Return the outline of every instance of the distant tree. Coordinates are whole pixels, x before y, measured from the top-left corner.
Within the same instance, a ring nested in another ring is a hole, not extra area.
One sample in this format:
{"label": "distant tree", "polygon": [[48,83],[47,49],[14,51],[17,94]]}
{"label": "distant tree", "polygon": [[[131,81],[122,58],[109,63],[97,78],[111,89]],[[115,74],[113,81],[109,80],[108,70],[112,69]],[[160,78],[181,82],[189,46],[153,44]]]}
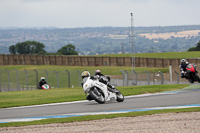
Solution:
{"label": "distant tree", "polygon": [[200,40],[195,47],[192,47],[187,50],[189,51],[200,51]]}
{"label": "distant tree", "polygon": [[75,51],[75,46],[71,44],[69,44],[64,46],[56,52],[58,53],[56,54],[67,55],[78,55],[78,53],[79,52]]}
{"label": "distant tree", "polygon": [[30,45],[29,45],[25,42],[21,42],[19,43],[18,43],[15,45],[17,53],[22,54],[30,54]]}
{"label": "distant tree", "polygon": [[46,50],[45,52],[44,48],[45,47],[43,43],[38,42],[34,41],[26,41],[24,42],[20,42],[15,45],[16,52],[20,54],[46,54]]}
{"label": "distant tree", "polygon": [[13,45],[9,47],[9,52],[12,54],[16,54],[16,50],[15,45]]}

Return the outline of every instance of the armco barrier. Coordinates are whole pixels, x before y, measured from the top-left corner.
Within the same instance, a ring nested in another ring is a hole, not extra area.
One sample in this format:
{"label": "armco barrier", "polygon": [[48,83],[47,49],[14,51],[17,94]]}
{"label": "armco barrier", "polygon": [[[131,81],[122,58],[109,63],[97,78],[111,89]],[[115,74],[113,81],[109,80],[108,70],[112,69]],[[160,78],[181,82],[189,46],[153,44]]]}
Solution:
{"label": "armco barrier", "polygon": [[[55,55],[50,56],[44,55],[46,56],[40,55],[8,55],[0,54],[0,65],[56,65],[75,66],[132,66],[132,58],[130,57],[101,57],[83,56],[53,56]],[[170,59],[150,58],[144,58],[136,57],[135,60],[135,66],[138,67],[167,67],[171,66],[175,67],[179,66],[180,62],[180,59]],[[196,58],[198,59],[186,59],[191,63],[193,63],[197,65],[200,65],[200,58]]]}

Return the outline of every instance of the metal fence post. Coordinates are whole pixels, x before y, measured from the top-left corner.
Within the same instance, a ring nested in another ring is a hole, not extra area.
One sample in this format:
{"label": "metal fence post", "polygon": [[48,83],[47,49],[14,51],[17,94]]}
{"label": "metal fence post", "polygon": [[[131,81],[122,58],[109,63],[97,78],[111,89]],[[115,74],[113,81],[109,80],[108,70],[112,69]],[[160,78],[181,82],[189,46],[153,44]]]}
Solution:
{"label": "metal fence post", "polygon": [[56,73],[57,79],[57,88],[59,88],[59,78],[58,73],[55,69],[54,72]]}
{"label": "metal fence post", "polygon": [[159,71],[158,73],[161,75],[161,84],[164,84],[164,77],[163,73]]}
{"label": "metal fence post", "polygon": [[156,78],[155,74],[156,74],[154,71],[153,76],[153,85],[155,85],[155,81],[156,79],[155,76]]}
{"label": "metal fence post", "polygon": [[26,74],[26,87],[28,91],[28,73],[24,68],[24,70]]}
{"label": "metal fence post", "polygon": [[36,69],[34,69],[34,70],[36,74],[36,90],[38,87],[38,73]]}
{"label": "metal fence post", "polygon": [[[135,87],[137,84],[137,73],[134,69],[132,72],[132,76],[134,72],[135,76],[135,84],[134,82],[132,83]],[[133,79],[132,78],[132,80],[133,80]]]}
{"label": "metal fence post", "polygon": [[123,81],[123,86],[125,86],[125,75],[124,71],[120,69],[121,73],[122,71]]}
{"label": "metal fence post", "polygon": [[4,69],[7,71],[8,77],[8,91],[10,91],[10,77],[9,70],[8,69]]}
{"label": "metal fence post", "polygon": [[46,74],[47,80],[47,84],[48,82],[48,72],[45,68],[44,70]]}
{"label": "metal fence post", "polygon": [[14,69],[16,71],[16,75],[17,87],[18,92],[19,90],[19,81],[18,74],[18,70]]}
{"label": "metal fence post", "polygon": [[174,71],[177,76],[177,84],[179,84],[179,76],[178,72]]}
{"label": "metal fence post", "polygon": [[147,75],[148,85],[150,85],[150,75],[148,71],[146,71],[144,72],[148,74]]}
{"label": "metal fence post", "polygon": [[79,70],[77,70],[77,71],[79,75],[79,87],[81,87],[81,74]]}
{"label": "metal fence post", "polygon": [[124,71],[126,74],[125,73],[126,77],[126,86],[128,86],[129,78],[129,76],[128,71],[124,70]]}
{"label": "metal fence post", "polygon": [[68,74],[68,86],[70,89],[70,73],[67,69],[66,71]]}

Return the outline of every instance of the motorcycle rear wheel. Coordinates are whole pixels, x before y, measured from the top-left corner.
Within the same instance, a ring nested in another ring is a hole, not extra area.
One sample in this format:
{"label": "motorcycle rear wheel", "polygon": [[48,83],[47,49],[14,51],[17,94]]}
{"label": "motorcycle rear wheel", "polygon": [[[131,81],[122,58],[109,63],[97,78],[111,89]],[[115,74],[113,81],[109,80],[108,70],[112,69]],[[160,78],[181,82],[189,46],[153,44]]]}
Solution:
{"label": "motorcycle rear wheel", "polygon": [[104,104],[105,103],[105,99],[103,95],[101,94],[103,93],[97,92],[99,90],[95,89],[91,89],[93,90],[90,90],[89,94],[92,98],[93,99],[97,102],[101,104]]}

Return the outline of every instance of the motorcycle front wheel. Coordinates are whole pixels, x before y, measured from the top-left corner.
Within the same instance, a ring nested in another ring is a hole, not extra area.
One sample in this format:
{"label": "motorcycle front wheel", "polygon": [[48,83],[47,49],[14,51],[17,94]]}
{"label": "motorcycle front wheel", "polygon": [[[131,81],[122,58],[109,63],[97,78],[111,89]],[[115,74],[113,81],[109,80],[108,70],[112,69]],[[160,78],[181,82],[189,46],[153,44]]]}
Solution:
{"label": "motorcycle front wheel", "polygon": [[104,104],[105,103],[105,99],[102,93],[101,93],[95,88],[94,88],[90,90],[89,94],[92,98],[93,99],[97,102],[101,104]]}
{"label": "motorcycle front wheel", "polygon": [[196,72],[194,75],[196,82],[197,80],[200,84],[200,78],[197,74]]}
{"label": "motorcycle front wheel", "polygon": [[116,94],[117,98],[116,101],[121,102],[125,101],[124,100],[124,97],[122,93],[121,92],[117,92]]}

